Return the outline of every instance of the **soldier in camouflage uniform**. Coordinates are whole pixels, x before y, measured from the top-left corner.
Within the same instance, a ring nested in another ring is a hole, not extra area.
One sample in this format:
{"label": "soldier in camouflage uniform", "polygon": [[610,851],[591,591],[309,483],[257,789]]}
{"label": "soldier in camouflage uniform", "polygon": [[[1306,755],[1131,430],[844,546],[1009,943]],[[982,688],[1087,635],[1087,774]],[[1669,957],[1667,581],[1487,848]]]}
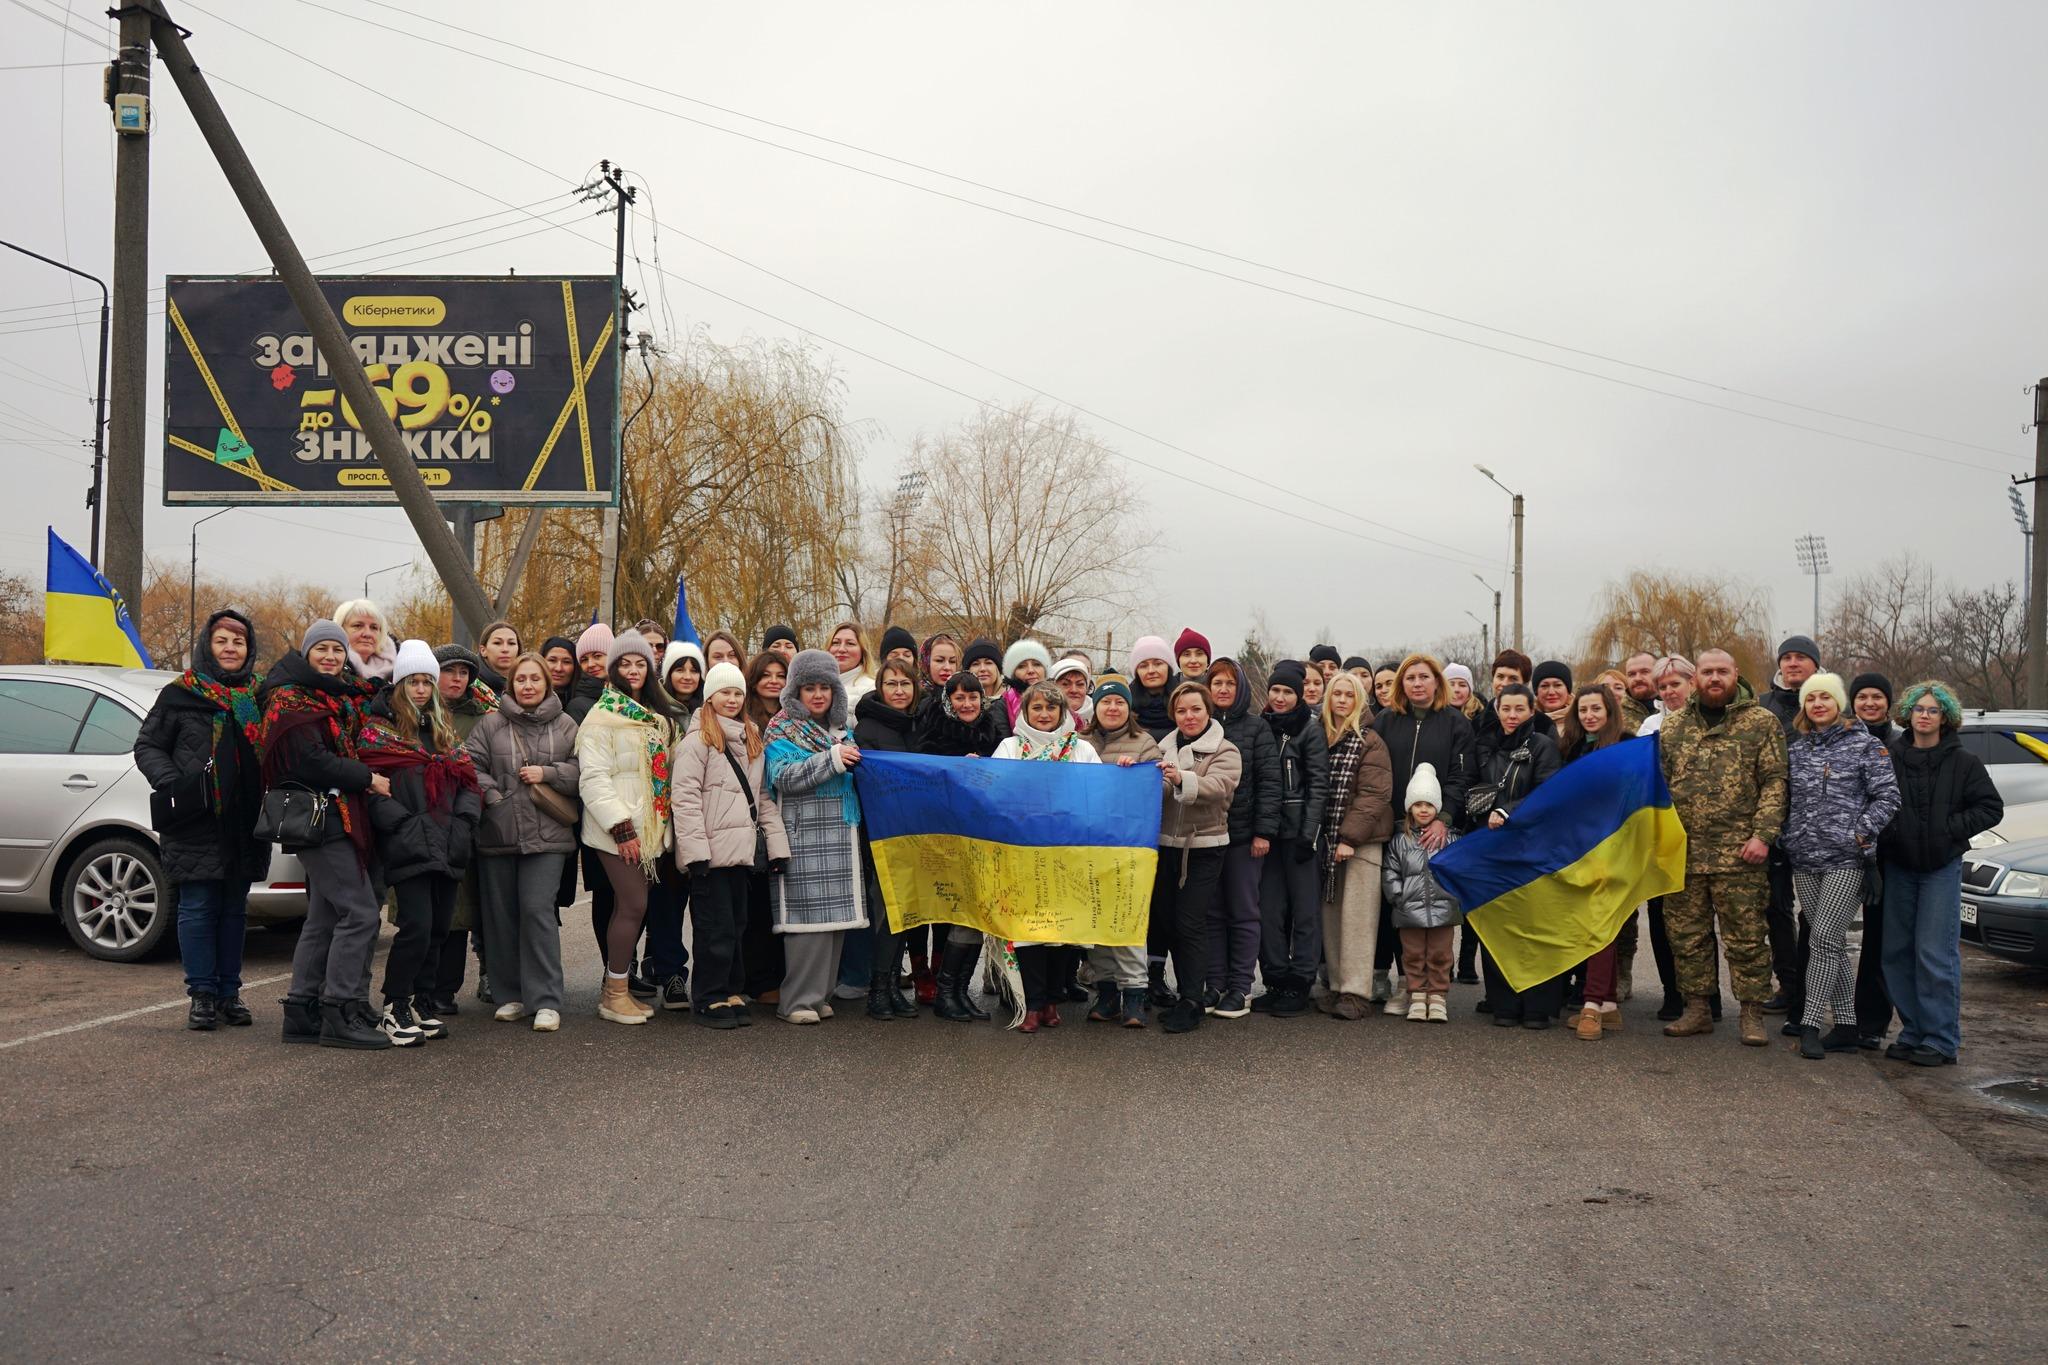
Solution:
{"label": "soldier in camouflage uniform", "polygon": [[1787,811],[1787,750],[1781,726],[1771,713],[1757,705],[1752,689],[1739,678],[1734,660],[1726,651],[1710,650],[1699,656],[1695,695],[1683,711],[1667,717],[1661,729],[1662,763],[1675,808],[1688,834],[1687,885],[1665,898],[1664,913],[1685,1004],[1684,1013],[1663,1032],[1679,1038],[1712,1032],[1711,1002],[1719,987],[1713,944],[1716,921],[1741,1009],[1741,1041],[1759,1047],[1767,1042],[1762,1007],[1772,992],[1772,965],[1765,916],[1769,890],[1766,862]]}

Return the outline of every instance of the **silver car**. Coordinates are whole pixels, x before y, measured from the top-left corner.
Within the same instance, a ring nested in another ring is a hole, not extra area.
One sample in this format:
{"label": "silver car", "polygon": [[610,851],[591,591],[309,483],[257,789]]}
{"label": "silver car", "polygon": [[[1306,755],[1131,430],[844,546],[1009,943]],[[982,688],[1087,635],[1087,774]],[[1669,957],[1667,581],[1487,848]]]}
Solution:
{"label": "silver car", "polygon": [[[176,891],[163,881],[149,809],[150,786],[134,765],[132,751],[139,728],[161,688],[178,675],[166,671],[59,665],[0,666],[0,910],[56,913],[79,946],[97,959],[134,962],[175,941]],[[295,856],[274,855],[269,879],[252,887],[248,903],[251,922],[283,923],[302,920],[306,912],[304,878]]]}

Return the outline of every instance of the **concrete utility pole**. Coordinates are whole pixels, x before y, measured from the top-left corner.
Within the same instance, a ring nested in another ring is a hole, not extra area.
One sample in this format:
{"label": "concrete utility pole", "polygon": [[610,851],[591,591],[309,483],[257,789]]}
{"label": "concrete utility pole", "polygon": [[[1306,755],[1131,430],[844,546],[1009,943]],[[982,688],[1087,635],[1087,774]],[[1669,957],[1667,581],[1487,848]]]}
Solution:
{"label": "concrete utility pole", "polygon": [[1813,637],[1817,642],[1822,634],[1820,577],[1831,572],[1825,538],[1811,533],[1795,539],[1795,552],[1802,571],[1813,577]]}
{"label": "concrete utility pole", "polygon": [[[124,44],[132,15],[149,14],[148,31],[169,72],[301,316],[306,321],[344,399],[356,414],[377,460],[450,597],[456,620],[477,631],[492,618],[492,607],[390,417],[385,412],[336,317],[186,45],[181,31],[165,14],[162,0],[138,0],[122,13]],[[135,468],[135,576],[139,599],[140,561],[140,464]],[[108,564],[114,566],[114,542],[122,524],[110,498]],[[110,459],[110,486],[119,488],[114,473],[119,456],[120,415],[117,409],[114,431],[116,444]],[[120,397],[120,337],[116,335],[115,396]],[[116,317],[120,315],[122,273],[116,260]],[[140,315],[145,281],[137,285],[131,302]],[[140,408],[135,415],[139,450]]]}
{"label": "concrete utility pole", "polygon": [[1510,489],[1486,466],[1474,463],[1474,468],[1503,491],[1509,493],[1512,503],[1513,546],[1512,550],[1513,600],[1513,646],[1518,651],[1524,650],[1524,496]]}
{"label": "concrete utility pole", "polygon": [[[2031,564],[2026,621],[2027,675],[2027,705],[2033,708],[2048,708],[2048,645],[2044,645],[2044,606],[2048,606],[2048,555],[2033,555]],[[2034,387],[2033,429],[2036,440],[2035,462],[2033,478],[2033,525],[2038,531],[2048,516],[2048,475],[2048,378],[2044,378]]]}
{"label": "concrete utility pole", "polygon": [[113,245],[114,260],[110,338],[110,413],[104,482],[94,516],[104,524],[104,544],[97,559],[107,581],[139,612],[144,558],[143,490],[146,415],[151,401],[147,380],[149,263],[148,254],[150,173],[152,10],[132,3],[119,10],[119,51],[109,90],[117,134]]}
{"label": "concrete utility pole", "polygon": [[[1502,592],[1489,583],[1484,577],[1474,572],[1472,576],[1478,581],[1491,593],[1493,607],[1492,638],[1497,641],[1502,640],[1501,629]],[[1493,656],[1489,654],[1487,661],[1489,665]]]}
{"label": "concrete utility pole", "polygon": [[[621,362],[623,366],[632,303],[623,285],[623,266],[628,212],[637,192],[623,183],[624,168],[614,166],[607,159],[600,162],[601,179],[613,192],[616,218],[615,273],[619,298],[618,334],[621,340]],[[620,524],[624,487],[623,430],[620,435],[622,451],[614,495],[616,501],[603,512],[598,613],[601,621],[611,623],[615,607],[615,582],[620,543]]]}

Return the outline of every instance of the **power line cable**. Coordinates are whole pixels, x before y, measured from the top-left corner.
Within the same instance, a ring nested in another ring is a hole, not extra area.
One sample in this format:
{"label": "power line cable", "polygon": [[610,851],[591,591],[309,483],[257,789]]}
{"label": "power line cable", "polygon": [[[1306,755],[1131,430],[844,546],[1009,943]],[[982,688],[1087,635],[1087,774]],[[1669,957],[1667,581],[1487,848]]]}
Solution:
{"label": "power line cable", "polygon": [[[415,14],[379,0],[365,2],[468,37],[509,47],[620,83],[852,151],[978,189],[1131,234],[1521,342],[1819,416],[2010,458],[2012,451],[1818,407],[1522,333],[1282,267],[972,179],[857,144],[720,105],[445,21]],[[536,70],[309,0],[298,0],[304,6],[451,50],[472,58],[691,123],[695,125],[998,214],[1258,288],[1502,354],[1685,401],[1701,400],[1437,331],[1210,268],[988,204],[642,102],[547,72]],[[1735,406],[1708,404],[1761,420],[1776,420]]]}

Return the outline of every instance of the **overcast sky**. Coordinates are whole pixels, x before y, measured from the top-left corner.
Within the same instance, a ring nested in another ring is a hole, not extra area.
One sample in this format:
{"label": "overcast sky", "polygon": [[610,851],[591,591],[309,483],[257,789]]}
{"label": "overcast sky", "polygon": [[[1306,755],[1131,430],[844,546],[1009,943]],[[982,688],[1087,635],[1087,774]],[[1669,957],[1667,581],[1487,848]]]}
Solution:
{"label": "overcast sky", "polygon": [[[330,252],[498,212],[347,263],[427,272],[609,272],[609,225],[556,211],[601,155],[627,166],[665,228],[638,221],[628,286],[647,289],[658,338],[701,324],[717,337],[814,335],[845,375],[850,417],[871,424],[866,480],[891,478],[918,433],[1032,387],[1097,413],[1096,434],[1147,465],[1131,469],[1163,548],[1154,559],[1155,612],[1136,624],[1172,633],[1193,622],[1223,649],[1263,606],[1286,645],[1336,626],[1342,644],[1428,639],[1469,628],[1505,584],[1508,497],[1471,470],[1477,460],[1527,495],[1528,631],[1546,644],[1575,641],[1602,583],[1638,565],[1734,572],[1770,590],[1776,630],[1809,628],[1792,539],[1825,535],[1838,580],[1909,548],[1976,585],[2018,575],[2022,554],[2004,476],[2031,467],[2023,387],[2048,370],[2048,9],[2040,4],[701,5],[171,3],[210,72],[436,169],[437,175],[347,139],[237,89],[217,89],[303,251]],[[85,0],[0,5],[9,190],[0,235],[110,276],[111,136],[98,88],[109,25]],[[39,573],[44,523],[83,546],[96,298],[62,275],[0,252],[0,449],[16,514],[0,527],[0,564]],[[200,533],[203,568],[258,578],[279,570],[354,591],[414,542],[398,513],[238,510]],[[151,274],[244,271],[264,258],[168,82],[159,72]],[[163,507],[150,454],[150,553],[183,561],[195,513]],[[1263,289],[891,182],[891,177],[1258,282]],[[447,27],[487,24],[489,35],[677,93],[605,80]],[[865,174],[670,116],[688,116],[863,168]],[[1181,240],[1174,244],[1029,203],[1001,190]],[[385,92],[504,149],[492,150],[361,88]],[[845,309],[687,240],[685,233],[846,305]],[[561,193],[536,209],[589,241],[504,210]],[[354,14],[454,46],[412,44]]]}

